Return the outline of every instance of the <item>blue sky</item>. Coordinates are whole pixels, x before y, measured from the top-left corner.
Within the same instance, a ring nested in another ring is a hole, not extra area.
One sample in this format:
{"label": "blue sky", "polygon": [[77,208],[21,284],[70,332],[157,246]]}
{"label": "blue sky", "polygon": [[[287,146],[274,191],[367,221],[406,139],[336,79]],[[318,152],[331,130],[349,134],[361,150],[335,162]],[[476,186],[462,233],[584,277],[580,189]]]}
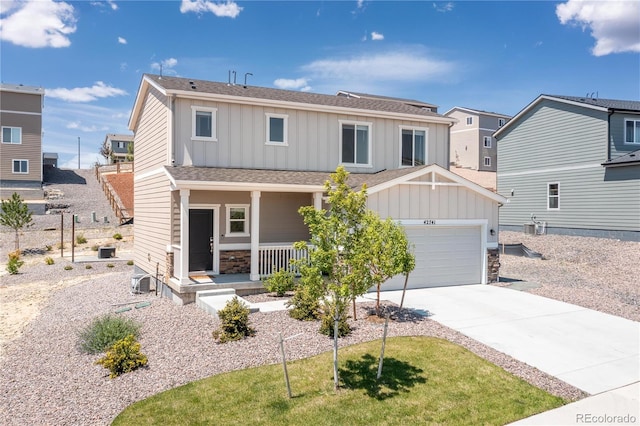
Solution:
{"label": "blue sky", "polygon": [[456,105],[514,115],[542,93],[581,96],[595,92],[602,98],[640,100],[640,1],[468,1],[437,2],[429,1],[220,1],[201,0],[163,1],[108,1],[0,0],[0,78],[2,82],[44,87],[46,92],[43,119],[43,151],[59,153],[61,167],[77,168],[79,136],[82,169],[103,160],[97,152],[107,133],[128,133],[128,119],[142,75],[162,72],[167,75],[227,82],[230,69],[236,71],[237,83],[243,83],[247,72],[247,84],[331,94],[345,90],[416,99],[438,105],[441,114]]}

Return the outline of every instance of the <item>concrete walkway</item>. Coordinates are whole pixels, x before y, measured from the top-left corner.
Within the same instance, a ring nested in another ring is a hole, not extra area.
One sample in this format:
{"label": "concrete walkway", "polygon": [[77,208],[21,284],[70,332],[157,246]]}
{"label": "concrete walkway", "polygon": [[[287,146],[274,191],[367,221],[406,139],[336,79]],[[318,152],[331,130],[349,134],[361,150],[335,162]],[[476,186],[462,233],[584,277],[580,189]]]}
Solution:
{"label": "concrete walkway", "polygon": [[[630,415],[640,422],[640,408],[638,404],[638,383],[640,379],[640,323],[562,302],[511,289],[486,285],[471,285],[428,289],[408,290],[403,306],[427,312],[435,320],[472,338],[556,377],[592,395],[601,394],[558,409],[565,421],[557,417],[530,424],[571,424],[590,423],[585,419],[577,418],[576,414]],[[396,303],[400,302],[402,291],[383,292],[382,298]]]}

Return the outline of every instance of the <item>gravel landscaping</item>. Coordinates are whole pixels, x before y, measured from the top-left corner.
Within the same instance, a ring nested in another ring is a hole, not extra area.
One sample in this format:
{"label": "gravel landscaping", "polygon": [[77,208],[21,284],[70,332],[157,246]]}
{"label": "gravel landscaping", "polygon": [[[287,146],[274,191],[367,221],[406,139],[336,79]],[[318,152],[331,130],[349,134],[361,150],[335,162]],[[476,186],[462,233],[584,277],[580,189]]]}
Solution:
{"label": "gravel landscaping", "polygon": [[[218,320],[198,309],[195,304],[179,306],[154,294],[130,295],[129,287],[133,266],[114,261],[110,269],[105,262],[91,263],[91,269],[46,251],[46,245],[55,245],[60,239],[59,231],[44,231],[55,224],[55,218],[41,216],[21,237],[21,248],[30,250],[20,274],[9,277],[1,264],[0,303],[3,307],[0,313],[0,425],[108,425],[117,414],[130,404],[164,390],[219,373],[279,362],[277,335],[296,336],[286,342],[287,359],[294,360],[332,350],[332,340],[317,333],[319,323],[294,321],[284,312],[250,314],[250,321],[257,332],[255,337],[222,345],[216,344],[211,335],[219,325]],[[603,239],[546,235],[537,237],[505,232],[500,235],[503,242],[521,242],[544,255],[544,260],[505,256],[501,258],[501,276],[510,279],[495,285],[509,285],[519,279],[539,284],[530,292],[640,321],[640,290],[637,283],[640,243]],[[140,343],[149,360],[149,366],[110,380],[106,369],[93,364],[101,356],[82,354],[77,347],[77,334],[94,317],[131,305],[131,310],[119,314],[142,323]],[[570,400],[585,397],[583,392],[544,373],[426,318],[405,312],[389,325],[389,336],[422,335],[435,336],[455,342],[537,386]],[[84,186],[60,182],[71,209],[85,217],[106,202],[91,171],[81,171],[78,175],[88,172]],[[126,236],[119,244],[118,251],[131,250],[131,226],[118,227],[112,219],[108,225],[86,223],[81,219],[80,228],[90,240],[79,251],[95,243],[117,243],[110,238],[116,231]],[[365,319],[373,304],[359,304],[358,321],[352,321],[353,334],[340,340],[340,346],[381,338],[382,325]],[[0,248],[2,264],[13,247],[13,233],[3,230]],[[150,306],[135,308],[134,302],[150,301]],[[53,256],[55,265],[45,265],[44,256]]]}

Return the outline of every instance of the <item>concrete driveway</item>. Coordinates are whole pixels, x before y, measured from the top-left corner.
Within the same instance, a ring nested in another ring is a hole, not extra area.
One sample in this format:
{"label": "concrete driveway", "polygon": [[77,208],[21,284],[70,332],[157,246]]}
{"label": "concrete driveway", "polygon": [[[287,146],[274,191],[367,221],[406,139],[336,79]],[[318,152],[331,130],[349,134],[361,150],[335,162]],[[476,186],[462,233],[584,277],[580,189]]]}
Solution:
{"label": "concrete driveway", "polygon": [[[487,285],[461,286],[408,290],[403,306],[429,312],[430,318],[487,345],[539,369],[591,394],[596,394],[629,385],[640,381],[640,323],[574,305],[511,289]],[[389,291],[382,294],[382,298],[396,303],[400,302],[402,291]]]}

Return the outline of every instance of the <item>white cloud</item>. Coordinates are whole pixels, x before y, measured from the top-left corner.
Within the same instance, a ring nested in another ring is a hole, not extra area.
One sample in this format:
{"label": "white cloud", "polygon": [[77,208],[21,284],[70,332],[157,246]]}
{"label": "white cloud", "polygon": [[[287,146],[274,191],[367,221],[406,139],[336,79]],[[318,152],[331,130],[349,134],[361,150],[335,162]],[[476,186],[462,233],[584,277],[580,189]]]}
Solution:
{"label": "white cloud", "polygon": [[225,2],[216,3],[209,0],[182,0],[180,8],[181,13],[185,13],[192,12],[200,14],[200,13],[209,12],[213,13],[216,17],[225,17],[236,18],[244,8],[239,6],[234,1],[228,0]]}
{"label": "white cloud", "polygon": [[176,73],[173,69],[178,63],[177,59],[173,58],[169,58],[159,62],[153,62],[151,65],[151,69],[157,71],[161,71],[164,73]]}
{"label": "white cloud", "polygon": [[454,8],[454,3],[452,2],[448,2],[443,4],[441,2],[440,4],[434,3],[432,4],[434,9],[439,12],[444,13],[452,11]]}
{"label": "white cloud", "polygon": [[361,81],[365,80],[370,82],[393,81],[401,82],[432,81],[448,74],[454,69],[454,63],[429,57],[418,49],[407,49],[406,51],[398,50],[372,55],[366,55],[341,59],[332,58],[317,60],[302,67],[303,71],[308,72],[315,79],[330,79],[344,81]]}
{"label": "white cloud", "polygon": [[88,126],[84,125],[77,121],[74,122],[71,122],[66,125],[67,130],[68,129],[79,130],[83,132],[89,133],[92,132],[105,131],[109,130],[109,127],[105,126],[99,127],[95,125]]}
{"label": "white cloud", "polygon": [[304,78],[294,79],[281,79],[283,78],[274,80],[274,84],[277,88],[291,90],[309,91],[312,89],[308,84],[308,79]]}
{"label": "white cloud", "polygon": [[357,0],[357,8],[360,9],[362,8],[364,4],[364,0]]}
{"label": "white cloud", "polygon": [[612,53],[631,52],[640,52],[640,1],[594,1],[570,0],[556,6],[556,14],[562,25],[579,25],[584,30],[589,28],[596,43],[592,50],[593,56],[604,56]]}
{"label": "white cloud", "polygon": [[126,39],[122,37],[118,37],[118,43],[127,45],[127,41]]}
{"label": "white cloud", "polygon": [[59,99],[70,102],[90,102],[102,98],[127,95],[126,91],[107,85],[100,80],[90,87],[84,87],[69,89],[65,88],[47,89],[45,91],[47,97],[52,98]]}
{"label": "white cloud", "polygon": [[118,5],[112,0],[108,0],[107,2],[110,6],[113,11],[114,9],[114,11],[118,9]]}
{"label": "white cloud", "polygon": [[384,40],[384,35],[375,31],[371,33],[371,40],[376,41],[380,40]]}
{"label": "white cloud", "polygon": [[[34,48],[52,47],[56,48],[67,47],[71,44],[68,35],[76,32],[76,22],[75,11],[72,5],[64,2],[55,2],[51,0],[30,0],[23,2],[9,2],[0,9],[0,39],[5,40],[19,46]],[[0,3],[6,3],[3,0]]]}

